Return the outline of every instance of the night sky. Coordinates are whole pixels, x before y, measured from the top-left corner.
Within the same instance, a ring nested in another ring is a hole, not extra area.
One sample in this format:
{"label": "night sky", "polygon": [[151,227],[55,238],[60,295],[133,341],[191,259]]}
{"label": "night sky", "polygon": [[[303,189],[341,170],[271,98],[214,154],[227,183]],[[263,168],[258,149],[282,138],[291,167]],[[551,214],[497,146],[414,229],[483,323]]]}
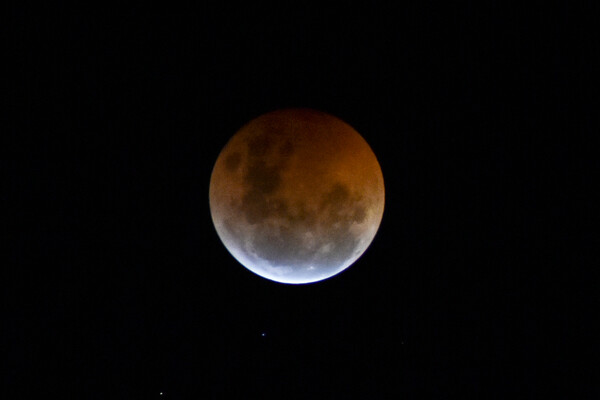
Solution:
{"label": "night sky", "polygon": [[[549,6],[511,8],[502,4],[419,2],[388,9],[313,8],[297,5],[265,10],[227,6],[155,9],[139,6],[117,11],[55,8],[8,13],[12,23],[1,28],[8,46],[3,125],[2,234],[9,248],[2,256],[1,365],[7,366],[0,392],[16,399],[33,392],[79,399],[231,399],[537,398],[548,393],[575,399],[598,398],[598,345],[592,327],[598,319],[598,200],[590,194],[599,181],[598,148],[592,144],[599,131],[596,87],[591,86],[598,46],[589,31],[594,24],[593,7]],[[208,203],[209,175],[221,149],[243,124],[263,113],[285,107],[308,107],[336,115],[359,131],[379,158],[386,189],[386,206],[380,229],[371,246],[353,266],[331,279],[308,285],[281,285],[252,274],[228,254],[212,225]]]}

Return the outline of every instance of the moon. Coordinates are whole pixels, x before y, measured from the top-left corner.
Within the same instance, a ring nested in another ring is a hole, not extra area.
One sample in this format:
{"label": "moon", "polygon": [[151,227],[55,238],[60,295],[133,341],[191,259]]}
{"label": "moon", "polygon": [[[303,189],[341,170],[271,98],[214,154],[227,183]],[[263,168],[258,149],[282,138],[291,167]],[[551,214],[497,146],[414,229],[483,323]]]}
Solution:
{"label": "moon", "polygon": [[361,135],[348,124],[334,116],[312,109],[284,109],[263,114],[243,126],[229,141],[218,156],[212,172],[209,190],[209,202],[212,219],[218,235],[229,252],[246,268],[264,278],[281,283],[298,284],[317,282],[334,276],[353,264],[365,251],[374,238],[381,222],[384,208],[384,185],[382,171],[375,155]]}

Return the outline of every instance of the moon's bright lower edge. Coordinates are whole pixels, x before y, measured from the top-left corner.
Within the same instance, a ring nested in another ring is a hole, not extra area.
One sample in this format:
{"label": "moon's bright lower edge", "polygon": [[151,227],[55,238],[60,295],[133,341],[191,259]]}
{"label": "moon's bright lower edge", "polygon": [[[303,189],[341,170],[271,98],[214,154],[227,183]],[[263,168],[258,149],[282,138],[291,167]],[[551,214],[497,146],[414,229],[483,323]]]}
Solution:
{"label": "moon's bright lower edge", "polygon": [[373,152],[365,140],[348,124],[330,114],[308,109],[285,109],[264,114],[246,124],[229,141],[219,155],[212,172],[209,191],[209,202],[212,218],[218,235],[229,252],[249,270],[267,279],[281,283],[300,284],[320,281],[331,277],[346,269],[360,257],[371,243],[381,222],[384,206],[384,187],[381,169]]}

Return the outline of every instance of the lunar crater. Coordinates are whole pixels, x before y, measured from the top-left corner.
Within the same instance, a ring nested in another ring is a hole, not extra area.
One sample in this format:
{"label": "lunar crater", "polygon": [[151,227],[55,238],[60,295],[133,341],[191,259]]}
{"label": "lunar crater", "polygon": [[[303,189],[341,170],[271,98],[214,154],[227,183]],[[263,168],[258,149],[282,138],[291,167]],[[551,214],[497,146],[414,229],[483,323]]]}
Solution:
{"label": "lunar crater", "polygon": [[233,172],[235,172],[241,163],[242,159],[242,155],[238,152],[234,152],[227,156],[225,160],[225,164],[228,171]]}

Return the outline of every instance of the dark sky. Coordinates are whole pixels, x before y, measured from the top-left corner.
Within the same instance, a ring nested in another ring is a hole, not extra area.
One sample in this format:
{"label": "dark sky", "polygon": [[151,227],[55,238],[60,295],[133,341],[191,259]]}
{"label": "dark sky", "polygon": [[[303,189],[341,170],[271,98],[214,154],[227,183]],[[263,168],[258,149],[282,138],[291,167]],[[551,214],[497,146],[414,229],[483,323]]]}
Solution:
{"label": "dark sky", "polygon": [[[549,392],[579,399],[598,398],[598,346],[591,328],[597,318],[598,238],[597,200],[590,195],[598,180],[598,148],[591,145],[598,132],[597,90],[591,84],[598,47],[591,34],[593,7],[556,6],[522,7],[420,1],[390,9],[324,9],[298,5],[265,10],[199,6],[189,9],[133,7],[123,11],[57,9],[8,14],[12,23],[2,28],[9,54],[4,105],[8,156],[3,161],[3,235],[10,248],[3,266],[1,356],[8,369],[1,390],[23,396],[32,391],[82,399],[185,398],[326,398],[537,398]],[[212,166],[225,143],[244,123],[265,112],[286,107],[308,107],[334,114],[359,130],[379,158],[386,186],[386,208],[379,232],[364,256],[342,274],[320,283],[299,286],[276,284],[252,274],[234,260],[219,241],[209,216],[208,187]]]}

